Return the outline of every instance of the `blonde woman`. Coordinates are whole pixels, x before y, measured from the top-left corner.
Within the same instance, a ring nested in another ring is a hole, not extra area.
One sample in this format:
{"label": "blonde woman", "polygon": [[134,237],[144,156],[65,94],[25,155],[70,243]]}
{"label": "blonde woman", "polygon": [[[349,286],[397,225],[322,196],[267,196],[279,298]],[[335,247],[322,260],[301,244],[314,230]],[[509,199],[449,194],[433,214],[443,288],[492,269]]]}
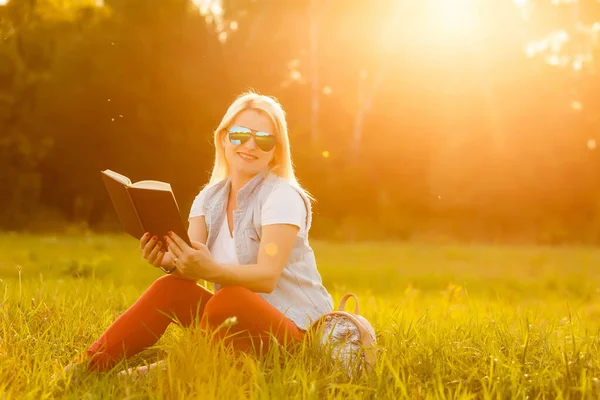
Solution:
{"label": "blonde woman", "polygon": [[[269,335],[274,335],[280,344],[292,344],[301,339],[312,322],[333,309],[332,299],[323,285],[308,238],[311,221],[311,199],[297,182],[292,165],[285,112],[274,98],[250,92],[241,95],[231,104],[214,134],[215,162],[210,181],[195,198],[190,211],[188,233],[192,243],[192,248],[175,234],[161,238],[146,233],[140,240],[140,248],[144,258],[152,265],[166,271],[166,275],[156,280],[138,300],[110,326],[107,330],[87,351],[89,370],[105,370],[112,367],[122,358],[131,356],[154,344],[175,319],[186,326],[199,317],[201,329],[210,330],[241,352],[269,348]],[[215,289],[214,294],[196,283],[201,280],[213,282]],[[216,329],[231,317],[235,317],[235,324],[228,328]]]}

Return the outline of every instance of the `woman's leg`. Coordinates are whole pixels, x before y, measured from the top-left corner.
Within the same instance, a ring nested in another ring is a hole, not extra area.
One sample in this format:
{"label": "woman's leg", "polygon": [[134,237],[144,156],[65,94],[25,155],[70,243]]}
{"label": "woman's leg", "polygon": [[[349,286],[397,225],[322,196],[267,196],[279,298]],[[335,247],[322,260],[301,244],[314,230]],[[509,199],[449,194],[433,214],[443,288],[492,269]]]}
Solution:
{"label": "woman's leg", "polygon": [[223,339],[237,350],[247,352],[254,350],[260,350],[262,341],[262,348],[266,352],[270,344],[270,333],[274,336],[280,344],[290,345],[302,339],[303,334],[294,323],[278,310],[272,306],[257,294],[243,287],[237,286],[229,286],[221,289],[214,294],[207,304],[201,322],[201,327],[206,329],[213,330],[219,327],[230,317],[236,317],[236,323],[230,327],[223,327],[214,333],[216,338]]}
{"label": "woman's leg", "polygon": [[185,326],[190,325],[194,317],[202,315],[207,304],[213,295],[211,292],[193,282],[168,275],[156,280],[139,299],[114,322],[95,343],[89,347],[87,353],[91,361],[88,368],[92,370],[108,370],[124,357],[129,357],[156,343],[168,326],[174,320],[171,316],[175,317]]}

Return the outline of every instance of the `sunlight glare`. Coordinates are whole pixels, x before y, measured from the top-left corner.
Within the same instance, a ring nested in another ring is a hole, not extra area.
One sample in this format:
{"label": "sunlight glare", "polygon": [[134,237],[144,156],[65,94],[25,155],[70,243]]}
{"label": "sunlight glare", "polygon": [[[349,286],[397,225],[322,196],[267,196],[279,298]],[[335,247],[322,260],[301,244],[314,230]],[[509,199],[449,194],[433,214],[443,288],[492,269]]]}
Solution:
{"label": "sunlight glare", "polygon": [[301,80],[302,76],[300,72],[296,70],[292,70],[294,71],[291,71],[290,76],[292,80]]}
{"label": "sunlight glare", "polygon": [[545,59],[548,64],[554,66],[566,67],[566,66],[570,65],[570,57],[565,55],[566,56],[560,56],[559,54],[553,53],[548,55]]}
{"label": "sunlight glare", "polygon": [[586,65],[592,63],[593,59],[593,55],[591,47],[595,41],[596,24],[600,27],[600,23],[596,23],[588,27],[579,27],[576,33],[584,32],[588,37],[588,43],[576,53],[569,51],[567,43],[572,40],[571,34],[565,29],[556,30],[546,35],[541,39],[528,42],[524,45],[523,50],[525,54],[529,59],[539,55],[543,55],[545,62],[550,65],[565,68],[571,68],[576,72],[582,71]]}
{"label": "sunlight glare", "polygon": [[572,109],[577,110],[575,111],[580,111],[582,108],[582,103],[579,101],[573,101],[571,105]]}
{"label": "sunlight glare", "polygon": [[547,40],[539,40],[541,41],[527,43],[526,47],[525,48],[525,52],[528,57],[534,57],[536,54],[544,52],[549,46],[549,44]]}
{"label": "sunlight glare", "polygon": [[[201,15],[205,17],[206,22],[209,24],[215,24],[216,31],[220,34],[224,31],[225,25],[224,27],[223,16],[224,12],[222,4],[222,0],[191,0],[193,5],[198,9]],[[224,41],[227,37],[227,35],[223,36],[219,36],[219,41]]]}
{"label": "sunlight glare", "polygon": [[534,43],[529,43],[526,45],[525,52],[527,56],[527,57],[531,58],[535,56],[537,51],[536,50],[536,44]]}
{"label": "sunlight glare", "polygon": [[192,0],[192,3],[199,9],[202,14],[206,14],[208,11],[210,4],[211,0]]}
{"label": "sunlight glare", "polygon": [[223,9],[220,3],[221,2],[213,1],[211,6],[210,9],[212,14],[216,16],[222,16],[223,14]]}
{"label": "sunlight glare", "polygon": [[[432,40],[442,45],[464,45],[469,46],[481,41],[483,28],[481,22],[479,6],[479,2],[475,0],[432,0],[432,5],[422,23],[422,31],[428,41]],[[389,37],[384,36],[384,45],[391,40],[395,35],[385,33]],[[397,25],[400,17],[394,17],[392,22]]]}
{"label": "sunlight glare", "polygon": [[546,59],[547,62],[551,65],[557,66],[560,64],[560,60],[558,55],[556,54],[550,54]]}
{"label": "sunlight glare", "polygon": [[271,257],[272,257],[276,255],[278,251],[278,245],[272,242],[270,242],[266,245],[265,250],[266,254]]}
{"label": "sunlight glare", "polygon": [[569,40],[569,36],[567,32],[563,29],[556,32],[555,37],[558,42],[565,42]]}
{"label": "sunlight glare", "polygon": [[593,150],[596,149],[597,145],[596,140],[594,139],[589,139],[587,142],[587,146],[589,150]]}
{"label": "sunlight glare", "polygon": [[9,0],[0,0],[0,6],[2,6],[7,5]]}
{"label": "sunlight glare", "polygon": [[451,34],[458,35],[468,35],[472,33],[478,22],[478,15],[476,5],[473,1],[467,0],[443,0],[439,2],[440,14],[438,17],[438,22],[442,25],[439,27]]}

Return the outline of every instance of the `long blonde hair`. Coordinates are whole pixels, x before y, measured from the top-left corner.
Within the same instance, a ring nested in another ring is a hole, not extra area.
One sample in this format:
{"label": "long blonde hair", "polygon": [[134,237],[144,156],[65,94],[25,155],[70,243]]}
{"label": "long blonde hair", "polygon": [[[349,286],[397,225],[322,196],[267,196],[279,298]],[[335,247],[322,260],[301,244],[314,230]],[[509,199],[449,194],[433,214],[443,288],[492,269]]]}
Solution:
{"label": "long blonde hair", "polygon": [[226,160],[223,139],[228,129],[238,114],[247,109],[256,110],[265,113],[271,120],[276,129],[275,133],[277,140],[272,161],[269,165],[269,171],[284,179],[307,195],[309,199],[314,200],[312,196],[306,190],[302,188],[295,175],[290,148],[287,123],[285,112],[276,98],[259,94],[252,90],[239,95],[229,107],[219,125],[214,132],[215,160],[208,187],[229,177],[229,167]]}

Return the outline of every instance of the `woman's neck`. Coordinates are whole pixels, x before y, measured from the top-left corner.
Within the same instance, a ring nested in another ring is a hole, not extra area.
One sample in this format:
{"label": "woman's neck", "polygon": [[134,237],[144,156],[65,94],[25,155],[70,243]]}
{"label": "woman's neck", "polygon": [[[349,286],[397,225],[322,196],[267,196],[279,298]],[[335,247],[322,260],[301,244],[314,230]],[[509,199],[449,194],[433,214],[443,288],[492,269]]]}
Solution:
{"label": "woman's neck", "polygon": [[230,177],[231,179],[231,195],[235,198],[237,197],[237,193],[251,180],[252,180],[253,176],[232,173]]}

